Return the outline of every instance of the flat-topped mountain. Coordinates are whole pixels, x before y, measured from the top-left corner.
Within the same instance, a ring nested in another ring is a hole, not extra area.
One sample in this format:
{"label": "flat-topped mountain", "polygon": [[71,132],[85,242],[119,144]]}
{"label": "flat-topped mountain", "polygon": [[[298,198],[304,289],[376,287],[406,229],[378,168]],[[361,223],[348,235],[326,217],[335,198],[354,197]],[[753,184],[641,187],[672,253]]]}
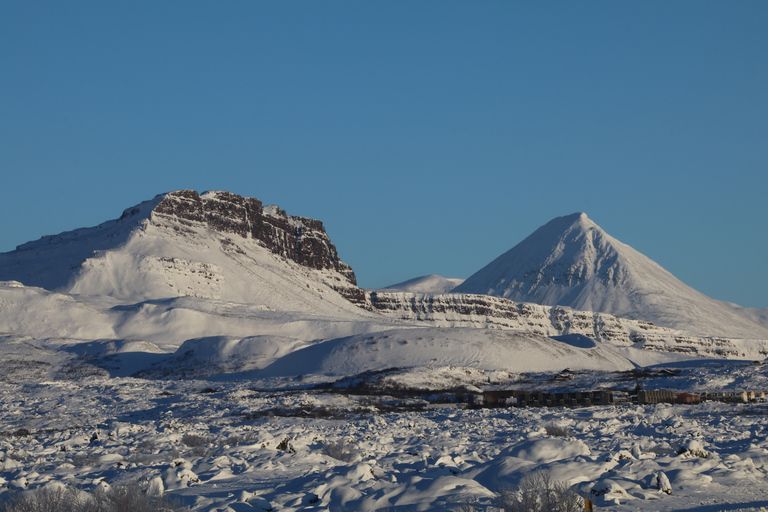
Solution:
{"label": "flat-topped mountain", "polygon": [[457,293],[487,294],[521,302],[531,302],[544,305],[568,306],[576,310],[610,313],[624,318],[651,321],[659,325],[703,335],[768,339],[768,328],[684,284],[661,266],[639,252],[609,235],[582,212],[551,220],[514,247],[471,276],[452,292]]}
{"label": "flat-topped mountain", "polygon": [[180,190],[157,196],[125,211],[120,218],[89,228],[84,228],[46,237],[21,245],[14,251],[0,254],[0,281],[15,281],[53,291],[83,295],[104,295],[120,300],[141,300],[183,296],[195,296],[247,303],[255,303],[278,309],[314,308],[328,302],[347,309],[352,305],[332,291],[359,293],[353,268],[341,261],[321,221],[287,214],[276,206],[263,206],[260,200],[225,192],[208,192],[201,194],[191,190]]}

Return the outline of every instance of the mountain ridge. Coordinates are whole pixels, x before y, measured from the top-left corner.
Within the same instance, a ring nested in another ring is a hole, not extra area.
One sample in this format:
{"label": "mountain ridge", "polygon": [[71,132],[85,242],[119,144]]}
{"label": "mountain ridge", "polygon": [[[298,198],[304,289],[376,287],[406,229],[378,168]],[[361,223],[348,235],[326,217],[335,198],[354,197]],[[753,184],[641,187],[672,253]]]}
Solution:
{"label": "mountain ridge", "polygon": [[[768,354],[768,337],[738,340],[731,336],[698,335],[651,325],[646,319],[628,320],[567,307],[552,307],[484,295],[435,293],[448,288],[451,281],[432,274],[400,285],[423,291],[363,290],[356,286],[353,269],[341,261],[321,222],[287,214],[277,206],[263,206],[259,200],[226,192],[181,190],[163,194],[125,210],[119,219],[30,242],[9,253],[0,254],[0,333],[10,333],[12,340],[31,338],[38,346],[96,357],[110,370],[129,376],[133,362],[117,370],[119,354],[149,347],[172,357],[153,374],[162,375],[179,365],[179,375],[194,376],[205,366],[205,372],[260,371],[273,362],[289,372],[298,355],[277,362],[295,351],[330,358],[349,350],[349,362],[306,366],[314,371],[362,371],[422,360],[407,357],[410,348],[420,347],[422,358],[448,364],[490,365],[489,357],[464,357],[461,339],[474,340],[475,352],[484,340],[499,339],[497,365],[525,369],[505,340],[526,340],[540,348],[562,335],[587,336],[615,355],[601,359],[575,345],[562,360],[584,368],[624,367],[641,352],[644,361],[670,357],[763,358]],[[619,264],[626,250],[581,214],[559,218],[559,225],[549,231],[568,233],[530,255],[533,262],[542,255],[551,255],[535,278],[567,285],[602,273],[619,281],[625,277]],[[543,364],[547,350],[528,351],[531,362],[539,351]],[[563,262],[575,257],[579,263],[572,269]],[[483,331],[504,331],[496,336]]]}

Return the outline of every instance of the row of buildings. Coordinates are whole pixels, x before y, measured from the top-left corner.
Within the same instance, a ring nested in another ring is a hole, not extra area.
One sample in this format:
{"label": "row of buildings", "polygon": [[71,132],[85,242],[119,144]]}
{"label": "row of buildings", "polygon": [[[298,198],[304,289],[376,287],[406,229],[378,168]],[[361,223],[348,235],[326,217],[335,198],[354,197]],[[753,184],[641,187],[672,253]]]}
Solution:
{"label": "row of buildings", "polygon": [[634,395],[624,391],[602,390],[578,392],[545,392],[522,390],[492,390],[483,392],[484,404],[490,407],[515,405],[519,407],[584,407],[596,405],[618,405],[663,403],[678,404],[697,404],[704,400],[738,403],[746,403],[766,400],[766,392],[762,391],[718,392],[700,394],[662,390],[640,390]]}

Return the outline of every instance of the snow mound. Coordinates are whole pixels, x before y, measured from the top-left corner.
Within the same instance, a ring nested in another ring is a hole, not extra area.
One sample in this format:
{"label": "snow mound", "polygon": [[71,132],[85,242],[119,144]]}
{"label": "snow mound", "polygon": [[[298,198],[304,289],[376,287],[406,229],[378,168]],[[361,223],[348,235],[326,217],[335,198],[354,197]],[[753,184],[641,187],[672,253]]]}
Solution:
{"label": "snow mound", "polygon": [[306,345],[303,340],[281,336],[262,335],[241,338],[230,336],[215,336],[186,340],[172,357],[157,364],[141,373],[144,377],[163,375],[178,375],[200,377],[242,371],[256,370],[267,366],[285,355]]}
{"label": "snow mound", "polygon": [[260,373],[264,376],[284,376],[314,373],[339,376],[352,375],[371,370],[380,370],[396,367],[431,366],[454,366],[518,372],[527,371],[556,371],[566,367],[577,369],[624,370],[634,366],[607,344],[596,343],[594,347],[580,348],[532,333],[485,329],[457,328],[409,328],[390,330],[335,339],[312,345],[285,356]]}

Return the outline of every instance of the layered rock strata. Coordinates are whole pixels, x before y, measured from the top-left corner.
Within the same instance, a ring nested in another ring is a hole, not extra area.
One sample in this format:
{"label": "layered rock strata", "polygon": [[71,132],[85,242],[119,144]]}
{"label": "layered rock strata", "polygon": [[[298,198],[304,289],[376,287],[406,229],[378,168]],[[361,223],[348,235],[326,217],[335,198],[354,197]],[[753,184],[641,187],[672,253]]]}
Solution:
{"label": "layered rock strata", "polygon": [[764,359],[768,354],[768,340],[748,340],[700,336],[655,325],[650,322],[626,319],[610,314],[576,310],[561,306],[545,306],[529,303],[520,303],[497,297],[469,294],[445,294],[441,295],[377,292],[366,293],[366,302],[360,305],[377,312],[404,320],[418,320],[441,326],[463,326],[518,330],[548,336],[579,335],[618,346],[631,347],[648,350],[682,353],[697,356],[723,358],[755,358]]}
{"label": "layered rock strata", "polygon": [[275,206],[263,207],[261,200],[241,196],[227,192],[209,192],[202,196],[193,190],[181,190],[167,193],[153,211],[152,215],[172,217],[177,220],[200,223],[217,232],[234,234],[244,238],[252,238],[260,241],[272,252],[307,267],[319,270],[333,270],[344,276],[352,285],[356,285],[356,277],[351,267],[340,260],[336,248],[330,240],[321,221],[297,216],[288,216],[286,212]]}

